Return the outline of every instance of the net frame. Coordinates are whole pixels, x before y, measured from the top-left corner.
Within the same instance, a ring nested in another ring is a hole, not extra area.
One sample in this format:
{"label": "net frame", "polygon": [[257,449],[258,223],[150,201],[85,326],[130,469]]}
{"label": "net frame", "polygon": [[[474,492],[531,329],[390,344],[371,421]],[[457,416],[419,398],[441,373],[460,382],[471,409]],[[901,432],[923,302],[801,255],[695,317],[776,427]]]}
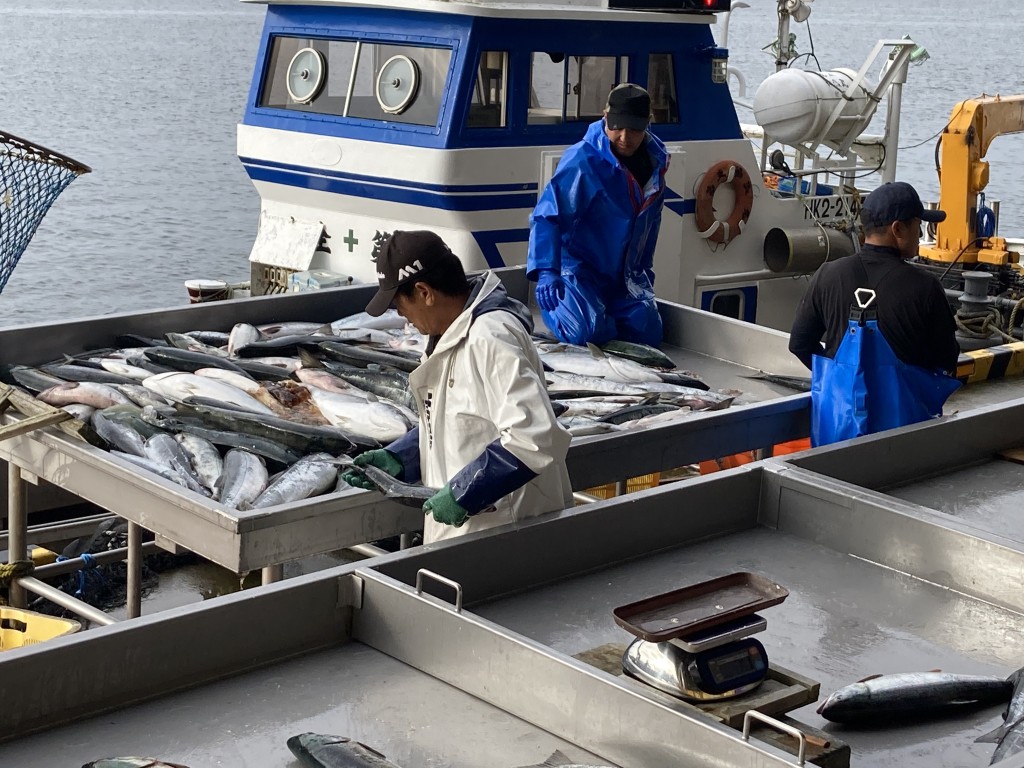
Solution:
{"label": "net frame", "polygon": [[90,167],[68,156],[0,130],[0,293],[4,289],[12,273],[47,212],[57,198],[77,176],[92,172]]}

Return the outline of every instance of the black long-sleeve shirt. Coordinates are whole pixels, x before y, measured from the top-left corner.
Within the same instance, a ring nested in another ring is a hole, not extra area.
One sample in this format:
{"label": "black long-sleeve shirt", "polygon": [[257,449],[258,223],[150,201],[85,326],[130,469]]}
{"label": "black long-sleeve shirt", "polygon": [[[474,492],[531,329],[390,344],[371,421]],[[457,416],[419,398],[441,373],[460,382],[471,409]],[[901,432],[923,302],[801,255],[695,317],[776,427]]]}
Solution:
{"label": "black long-sleeve shirt", "polygon": [[[956,324],[941,285],[934,276],[904,261],[895,248],[865,245],[859,254],[825,264],[816,272],[798,308],[790,336],[789,349],[810,369],[813,353],[833,358],[848,327],[851,305],[855,300],[854,293],[857,288],[872,288],[876,290],[875,303],[879,329],[897,357],[905,363],[931,369],[955,371],[959,350],[955,336]],[[862,261],[870,285],[863,286],[855,262],[859,257]]]}

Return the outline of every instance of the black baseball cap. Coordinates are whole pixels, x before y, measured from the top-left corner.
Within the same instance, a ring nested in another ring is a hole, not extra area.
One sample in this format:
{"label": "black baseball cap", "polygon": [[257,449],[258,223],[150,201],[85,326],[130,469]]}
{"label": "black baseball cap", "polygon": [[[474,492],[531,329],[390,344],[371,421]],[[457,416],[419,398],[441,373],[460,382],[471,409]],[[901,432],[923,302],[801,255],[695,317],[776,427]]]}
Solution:
{"label": "black baseball cap", "polygon": [[610,91],[606,107],[606,124],[609,129],[614,130],[626,129],[645,130],[649,123],[651,115],[651,97],[645,89],[635,84],[625,83],[615,87]]}
{"label": "black baseball cap", "polygon": [[871,191],[864,200],[860,214],[863,225],[869,228],[884,227],[896,221],[903,222],[918,218],[925,222],[937,223],[945,220],[947,214],[940,210],[930,210],[925,208],[913,186],[905,182],[889,182]]}
{"label": "black baseball cap", "polygon": [[381,246],[376,261],[379,289],[366,307],[366,312],[372,316],[380,316],[389,308],[399,287],[416,280],[417,275],[449,260],[459,262],[457,258],[438,235],[430,231],[396,231]]}

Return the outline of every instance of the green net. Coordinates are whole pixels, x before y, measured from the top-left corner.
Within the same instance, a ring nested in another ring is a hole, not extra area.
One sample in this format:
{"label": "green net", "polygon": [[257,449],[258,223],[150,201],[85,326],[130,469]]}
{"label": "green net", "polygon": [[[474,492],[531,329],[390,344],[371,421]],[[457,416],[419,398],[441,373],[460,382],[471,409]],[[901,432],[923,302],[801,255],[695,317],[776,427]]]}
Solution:
{"label": "green net", "polygon": [[90,168],[68,157],[4,132],[0,130],[0,292],[4,288],[10,276],[50,206],[67,186],[78,176],[89,172]]}

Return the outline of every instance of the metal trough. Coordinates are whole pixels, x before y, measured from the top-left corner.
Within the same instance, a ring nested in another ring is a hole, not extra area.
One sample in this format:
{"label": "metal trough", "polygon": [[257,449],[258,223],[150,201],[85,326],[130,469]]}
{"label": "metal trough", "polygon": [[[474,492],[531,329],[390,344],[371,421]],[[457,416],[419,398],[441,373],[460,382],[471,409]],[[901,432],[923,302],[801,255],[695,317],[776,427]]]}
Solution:
{"label": "metal trough", "polygon": [[[612,618],[613,607],[737,570],[759,572],[789,589],[788,601],[765,612],[767,628],[760,636],[774,662],[821,683],[821,696],[869,674],[927,670],[1006,675],[1024,661],[1024,599],[1011,576],[1024,570],[1024,543],[958,522],[948,515],[798,466],[826,460],[824,450],[786,461],[772,460],[559,513],[548,518],[346,566],[10,653],[0,661],[0,694],[19,703],[0,712],[0,763],[28,767],[67,764],[109,753],[145,753],[196,765],[287,765],[286,736],[309,730],[346,735],[370,743],[399,765],[516,766],[534,764],[559,747],[576,759],[626,768],[791,765],[793,755],[699,715],[639,682],[604,672],[573,657],[587,650],[629,639]],[[910,726],[860,730],[826,724],[810,704],[789,714],[850,744],[853,766],[959,766],[987,764],[993,747],[973,739],[1001,722],[1001,706]],[[1023,403],[951,418],[972,436],[993,419],[1008,425],[1024,418]],[[864,441],[830,449],[836,462],[866,447]],[[921,429],[905,428],[887,436],[898,443]],[[1022,768],[1024,755],[1000,763]],[[64,724],[103,712],[104,717]]]}
{"label": "metal trough", "polygon": [[[350,491],[249,513],[233,511],[120,461],[104,452],[49,429],[0,442],[0,461],[12,462],[32,482],[42,479],[121,516],[157,534],[160,540],[181,546],[238,573],[291,560],[421,528],[421,513],[383,500],[377,493]],[[742,376],[787,360],[785,334],[661,301],[666,330],[666,350],[683,367],[700,371],[717,388],[742,388],[756,402],[637,432],[625,432],[574,440],[568,461],[575,490],[745,450],[761,448],[807,435],[809,396]],[[21,327],[0,331],[0,363],[36,364],[93,347],[112,344],[117,334],[132,333],[160,337],[164,332],[201,329],[228,330],[237,322],[262,323],[301,320],[330,321],[362,310],[375,289],[371,285],[203,304],[135,314],[113,315],[53,325]],[[521,267],[499,272],[512,295],[527,298],[529,287]],[[774,373],[800,373],[792,368]]]}

